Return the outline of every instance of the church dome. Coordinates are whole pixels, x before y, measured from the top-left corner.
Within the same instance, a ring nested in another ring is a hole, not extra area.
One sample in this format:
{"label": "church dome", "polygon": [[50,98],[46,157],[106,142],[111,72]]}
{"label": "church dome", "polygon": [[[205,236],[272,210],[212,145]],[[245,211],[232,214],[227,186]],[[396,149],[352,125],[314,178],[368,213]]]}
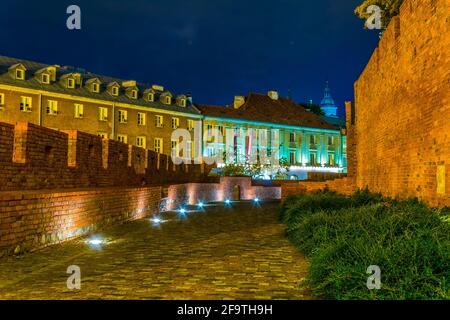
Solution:
{"label": "church dome", "polygon": [[334,100],[331,95],[329,85],[327,81],[325,89],[324,97],[321,102],[320,105],[326,116],[332,116],[336,117],[337,115],[337,107],[335,104]]}

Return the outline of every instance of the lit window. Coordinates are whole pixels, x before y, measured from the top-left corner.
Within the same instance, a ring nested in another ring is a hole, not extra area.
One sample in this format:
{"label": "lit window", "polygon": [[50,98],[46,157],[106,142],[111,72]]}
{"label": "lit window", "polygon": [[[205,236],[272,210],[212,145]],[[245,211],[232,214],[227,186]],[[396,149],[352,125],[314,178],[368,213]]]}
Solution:
{"label": "lit window", "polygon": [[119,92],[119,88],[117,86],[113,86],[115,87],[112,87],[112,95],[117,96],[118,96]]}
{"label": "lit window", "polygon": [[163,139],[161,138],[155,138],[154,141],[154,151],[158,153],[162,153],[163,151]]}
{"label": "lit window", "polygon": [[138,94],[137,91],[138,90],[132,90],[131,93],[131,97],[134,99],[136,99]]}
{"label": "lit window", "polygon": [[224,135],[224,127],[222,126],[217,126],[218,133],[219,132],[222,136],[223,138]]}
{"label": "lit window", "polygon": [[127,123],[127,111],[125,110],[119,110],[118,113],[118,119],[120,123]]}
{"label": "lit window", "polygon": [[16,72],[16,79],[20,80],[24,80],[25,78],[25,71],[21,69],[17,69]]}
{"label": "lit window", "polygon": [[30,97],[21,96],[20,99],[20,111],[27,112],[31,112],[32,110],[32,98]]}
{"label": "lit window", "polygon": [[148,96],[148,101],[153,102],[154,100],[154,93],[149,93]]}
{"label": "lit window", "polygon": [[295,165],[296,161],[296,155],[295,151],[290,151],[290,163],[291,165]]}
{"label": "lit window", "polygon": [[125,143],[127,143],[127,135],[118,134],[117,136],[117,140],[120,142]]}
{"label": "lit window", "polygon": [[179,118],[172,118],[172,129],[177,129],[179,126]]}
{"label": "lit window", "polygon": [[172,140],[171,143],[172,156],[174,153],[178,158],[179,154],[179,145],[178,141],[174,140]]}
{"label": "lit window", "polygon": [[207,124],[206,126],[207,130],[207,134],[208,136],[212,136],[212,134],[213,126],[211,124]]}
{"label": "lit window", "polygon": [[187,123],[188,130],[193,130],[194,128],[194,120],[190,119],[189,120],[188,118]]}
{"label": "lit window", "polygon": [[163,116],[157,115],[155,117],[155,126],[160,128],[163,127]]}
{"label": "lit window", "polygon": [[333,153],[329,153],[328,156],[328,163],[330,166],[334,166],[335,164],[335,154]]}
{"label": "lit window", "polygon": [[317,164],[317,158],[316,153],[310,153],[310,164],[314,166],[315,165]]}
{"label": "lit window", "polygon": [[210,157],[216,156],[215,155],[215,148],[213,147],[207,147],[207,156]]}
{"label": "lit window", "polygon": [[67,87],[70,88],[75,88],[75,80],[70,78],[68,79],[67,80]]}
{"label": "lit window", "polygon": [[145,126],[146,124],[146,114],[144,113],[138,112],[137,117],[137,121],[138,125]]}
{"label": "lit window", "polygon": [[292,143],[296,142],[295,141],[295,133],[291,132],[290,135],[289,141]]}
{"label": "lit window", "polygon": [[48,100],[47,102],[46,113],[50,115],[57,115],[58,113],[58,102],[53,100]]}
{"label": "lit window", "polygon": [[144,136],[138,136],[136,139],[136,144],[137,146],[142,148],[146,148],[146,137]]}
{"label": "lit window", "polygon": [[3,93],[0,93],[0,106],[4,105],[5,101],[5,97]]}
{"label": "lit window", "polygon": [[102,121],[107,121],[108,119],[108,109],[104,107],[99,107],[99,120]]}
{"label": "lit window", "polygon": [[316,144],[317,143],[317,139],[315,135],[310,135],[310,144]]}
{"label": "lit window", "polygon": [[98,134],[97,135],[103,139],[107,139],[107,135],[108,137],[107,133],[103,132],[98,132]]}
{"label": "lit window", "polygon": [[180,106],[182,107],[186,107],[186,99],[182,98],[181,100],[180,98]]}
{"label": "lit window", "polygon": [[193,141],[187,141],[187,148],[186,152],[188,156],[189,154],[191,158],[194,158],[194,154]]}
{"label": "lit window", "polygon": [[163,99],[163,103],[169,105],[171,104],[171,97],[169,96],[164,96]]}
{"label": "lit window", "polygon": [[40,79],[42,79],[42,83],[45,84],[49,84],[50,82],[50,78],[48,74],[42,74],[42,78]]}
{"label": "lit window", "polygon": [[98,93],[100,90],[100,85],[97,83],[93,83],[92,87],[92,91],[95,93]]}
{"label": "lit window", "polygon": [[83,118],[84,113],[83,112],[84,106],[81,104],[74,104],[75,112],[75,118]]}

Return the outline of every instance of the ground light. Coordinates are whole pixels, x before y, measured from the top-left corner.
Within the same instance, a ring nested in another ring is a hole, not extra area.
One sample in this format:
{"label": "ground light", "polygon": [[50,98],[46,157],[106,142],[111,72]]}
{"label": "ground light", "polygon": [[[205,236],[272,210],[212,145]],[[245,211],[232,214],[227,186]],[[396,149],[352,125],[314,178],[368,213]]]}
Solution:
{"label": "ground light", "polygon": [[229,199],[226,199],[225,202],[228,206],[231,202]]}
{"label": "ground light", "polygon": [[254,197],[254,202],[257,203],[259,203],[260,199],[256,197],[255,199]]}
{"label": "ground light", "polygon": [[204,204],[203,202],[199,202],[197,205],[198,207],[203,208]]}
{"label": "ground light", "polygon": [[94,237],[89,238],[86,242],[90,247],[96,249],[100,249],[102,245],[106,244],[105,243],[104,239],[101,238],[97,236],[92,236]]}
{"label": "ground light", "polygon": [[186,214],[186,209],[182,208],[180,208],[178,212],[183,215]]}

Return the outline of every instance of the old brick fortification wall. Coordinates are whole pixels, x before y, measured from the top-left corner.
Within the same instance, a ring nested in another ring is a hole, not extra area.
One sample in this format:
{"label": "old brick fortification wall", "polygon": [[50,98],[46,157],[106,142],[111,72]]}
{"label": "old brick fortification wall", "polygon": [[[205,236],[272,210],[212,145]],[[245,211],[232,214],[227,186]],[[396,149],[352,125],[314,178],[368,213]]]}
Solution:
{"label": "old brick fortification wall", "polygon": [[97,136],[74,130],[62,132],[19,121],[15,126],[0,122],[0,191],[80,188],[126,186],[143,186],[198,181],[202,181],[208,169],[198,165],[174,165],[170,157],[120,142],[111,140],[103,140]]}
{"label": "old brick fortification wall", "polygon": [[154,214],[159,211],[163,184],[202,181],[210,168],[198,165],[174,165],[169,157],[157,154],[151,151],[77,131],[62,132],[19,121],[16,125],[0,123],[0,255],[10,254],[18,250],[22,252],[27,251],[81,236],[108,226]]}
{"label": "old brick fortification wall", "polygon": [[252,181],[250,177],[221,177],[219,183],[192,183],[171,185],[168,189],[168,198],[173,201],[169,209],[171,209],[181,203],[186,202],[192,205],[197,203],[200,201],[204,202],[223,201],[227,199],[233,200],[234,196],[235,186],[239,186],[240,200],[251,200],[257,197],[261,200],[279,200],[281,197],[281,190],[280,186],[258,186],[252,185]]}
{"label": "old brick fortification wall", "polygon": [[393,197],[418,197],[433,206],[450,205],[450,60],[449,50],[450,46],[448,0],[406,0],[402,6],[399,17],[394,18],[385,32],[363,73],[355,84],[355,123],[354,128],[356,136],[356,185],[361,188],[367,186],[373,191],[378,191]]}
{"label": "old brick fortification wall", "polygon": [[315,192],[321,190],[328,190],[332,191],[337,192],[344,195],[350,195],[356,191],[352,178],[346,177],[344,178],[326,181],[287,181],[282,183],[281,192],[281,197],[283,201],[288,196],[294,194],[299,194]]}
{"label": "old brick fortification wall", "polygon": [[105,228],[109,226],[144,217],[158,212],[161,196],[161,187],[129,188],[117,187],[119,188],[99,188],[95,189],[62,191],[58,192],[48,191],[0,192],[0,256],[12,254],[17,249],[21,253],[78,237]]}

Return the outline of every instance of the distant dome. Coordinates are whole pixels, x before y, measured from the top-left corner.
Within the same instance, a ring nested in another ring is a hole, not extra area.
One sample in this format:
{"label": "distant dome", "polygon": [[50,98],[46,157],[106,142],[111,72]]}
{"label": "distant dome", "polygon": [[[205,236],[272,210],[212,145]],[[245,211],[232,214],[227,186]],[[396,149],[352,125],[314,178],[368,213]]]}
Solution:
{"label": "distant dome", "polygon": [[329,85],[327,81],[324,94],[324,98],[322,100],[320,104],[321,108],[325,114],[326,116],[337,117],[337,107],[335,104],[334,100],[331,95]]}

